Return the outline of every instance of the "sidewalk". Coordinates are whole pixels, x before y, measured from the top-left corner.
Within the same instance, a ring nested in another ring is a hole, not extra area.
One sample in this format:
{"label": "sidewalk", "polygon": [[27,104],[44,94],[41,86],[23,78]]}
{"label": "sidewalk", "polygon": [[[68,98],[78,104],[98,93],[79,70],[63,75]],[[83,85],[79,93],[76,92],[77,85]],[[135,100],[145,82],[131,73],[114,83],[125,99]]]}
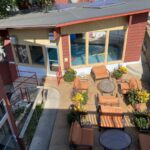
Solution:
{"label": "sidewalk", "polygon": [[53,88],[49,88],[48,90],[47,97],[47,101],[45,102],[44,109],[38,124],[36,131],[32,140],[32,142],[30,146],[29,150],[47,150],[49,149],[49,145],[51,138],[55,121],[57,113],[58,108],[59,106],[60,96],[59,92],[55,89]]}
{"label": "sidewalk", "polygon": [[132,74],[140,78],[145,81],[150,82],[150,69],[148,63],[144,54],[141,54],[141,61],[139,63],[127,65],[128,71]]}

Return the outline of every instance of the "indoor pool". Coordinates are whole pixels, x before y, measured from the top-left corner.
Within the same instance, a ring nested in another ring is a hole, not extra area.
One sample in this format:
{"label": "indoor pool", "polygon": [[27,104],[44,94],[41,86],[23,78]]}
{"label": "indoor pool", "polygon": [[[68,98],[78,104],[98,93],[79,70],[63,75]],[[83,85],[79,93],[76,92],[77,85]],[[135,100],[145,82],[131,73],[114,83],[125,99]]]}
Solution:
{"label": "indoor pool", "polygon": [[[89,50],[88,63],[91,64],[104,62],[104,56],[105,58],[104,50],[104,48],[105,50],[104,45],[89,45]],[[72,64],[73,65],[84,65],[85,63],[85,44],[72,44],[71,48]],[[121,52],[119,48],[113,45],[110,45],[108,49],[108,54],[107,61],[111,61],[120,60],[121,58]]]}

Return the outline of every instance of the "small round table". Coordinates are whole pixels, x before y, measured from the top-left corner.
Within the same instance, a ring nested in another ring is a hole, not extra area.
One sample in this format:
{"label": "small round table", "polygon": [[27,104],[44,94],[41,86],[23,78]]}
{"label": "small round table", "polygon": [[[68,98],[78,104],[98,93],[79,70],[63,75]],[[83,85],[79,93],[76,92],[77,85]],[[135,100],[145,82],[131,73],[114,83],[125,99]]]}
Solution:
{"label": "small round table", "polygon": [[121,130],[115,129],[110,129],[108,130],[103,133],[102,134],[100,137],[100,143],[105,149],[114,150],[122,150],[126,149],[130,146],[131,142],[131,137],[125,132]]}
{"label": "small round table", "polygon": [[102,79],[98,85],[99,90],[106,93],[112,93],[114,91],[115,87],[113,81],[112,81],[109,79],[103,79],[103,81]]}

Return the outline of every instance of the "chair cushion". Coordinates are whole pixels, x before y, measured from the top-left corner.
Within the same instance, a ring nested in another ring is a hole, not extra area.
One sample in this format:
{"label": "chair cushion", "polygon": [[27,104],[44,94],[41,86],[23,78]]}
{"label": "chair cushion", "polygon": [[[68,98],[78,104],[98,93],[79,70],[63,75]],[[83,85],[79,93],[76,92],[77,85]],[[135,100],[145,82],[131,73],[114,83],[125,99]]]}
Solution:
{"label": "chair cushion", "polygon": [[75,122],[73,126],[72,133],[72,140],[71,138],[72,143],[76,144],[80,144],[81,142],[81,137],[82,131],[81,133],[81,128],[78,122]]}
{"label": "chair cushion", "polygon": [[138,89],[138,81],[136,79],[132,79],[129,81],[129,85],[130,89]]}
{"label": "chair cushion", "polygon": [[78,89],[79,87],[80,89],[80,80],[77,76],[74,81],[74,87]]}
{"label": "chair cushion", "polygon": [[123,117],[121,116],[105,115],[100,115],[100,125],[101,127],[110,128],[123,128],[124,127],[123,124]]}
{"label": "chair cushion", "polygon": [[119,104],[119,102],[118,98],[114,96],[107,95],[105,96],[99,96],[99,103],[102,104],[114,104],[115,105]]}
{"label": "chair cushion", "polygon": [[120,83],[121,90],[129,90],[130,88],[128,83],[126,82],[122,82],[124,83]]}
{"label": "chair cushion", "polygon": [[121,107],[117,107],[113,106],[114,107],[110,106],[107,106],[101,105],[100,110],[101,113],[104,114],[112,114],[110,115],[119,114],[117,115],[121,114],[119,115],[123,114],[123,111]]}
{"label": "chair cushion", "polygon": [[89,85],[88,84],[87,82],[81,82],[80,86],[81,90],[87,90]]}
{"label": "chair cushion", "polygon": [[144,134],[139,134],[139,141],[141,150],[149,150],[150,148],[150,135]]}

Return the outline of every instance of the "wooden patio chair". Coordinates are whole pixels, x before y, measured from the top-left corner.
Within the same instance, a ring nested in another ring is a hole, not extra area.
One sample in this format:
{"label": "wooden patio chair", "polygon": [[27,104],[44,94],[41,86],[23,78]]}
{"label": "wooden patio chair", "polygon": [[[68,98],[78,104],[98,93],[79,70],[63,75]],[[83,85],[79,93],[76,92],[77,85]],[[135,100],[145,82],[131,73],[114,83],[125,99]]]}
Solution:
{"label": "wooden patio chair", "polygon": [[110,74],[105,65],[100,65],[102,66],[97,66],[92,68],[91,73],[92,78],[93,76],[94,81],[100,79],[109,78],[110,76]]}
{"label": "wooden patio chair", "polygon": [[99,111],[98,119],[99,129],[104,128],[124,128],[124,118],[122,108],[120,107],[104,106],[102,104]]}
{"label": "wooden patio chair", "polygon": [[141,134],[143,133],[139,134],[139,138],[140,150],[149,150],[150,148],[150,135],[146,134]]}
{"label": "wooden patio chair", "polygon": [[74,89],[79,90],[80,91],[81,89],[81,91],[84,90],[88,91],[89,84],[88,83],[88,79],[81,79],[78,77],[76,77],[74,81]]}
{"label": "wooden patio chair", "polygon": [[70,145],[70,147],[74,149],[75,150],[92,150],[92,149],[94,142],[94,132],[93,128],[87,127],[89,128],[85,127],[82,127],[82,129],[80,125],[77,121],[73,123],[72,123],[70,131],[69,141]]}
{"label": "wooden patio chair", "polygon": [[131,89],[135,89],[140,90],[141,88],[139,85],[139,83],[137,79],[133,78],[128,81],[124,80],[120,82],[122,83],[119,83],[119,87],[122,94],[127,94]]}
{"label": "wooden patio chair", "polygon": [[118,95],[114,96],[110,95],[100,95],[102,96],[97,95],[97,97],[99,105],[106,105],[119,106],[119,100]]}

